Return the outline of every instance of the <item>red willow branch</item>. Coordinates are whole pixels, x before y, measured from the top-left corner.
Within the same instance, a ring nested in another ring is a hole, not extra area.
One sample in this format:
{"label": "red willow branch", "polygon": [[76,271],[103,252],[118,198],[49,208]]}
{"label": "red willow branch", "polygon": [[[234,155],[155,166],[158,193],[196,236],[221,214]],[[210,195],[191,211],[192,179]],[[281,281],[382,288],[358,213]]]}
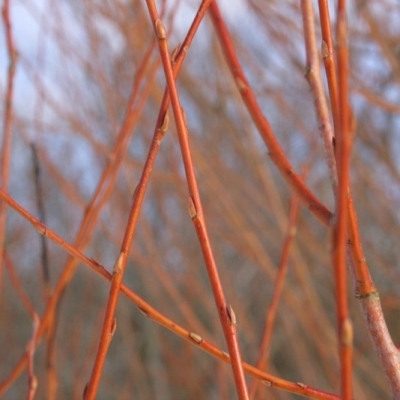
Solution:
{"label": "red willow branch", "polygon": [[17,295],[32,318],[33,331],[31,339],[28,344],[26,350],[26,355],[28,366],[28,400],[34,398],[38,384],[37,378],[34,373],[34,355],[36,350],[38,338],[38,329],[40,322],[40,320],[31,301],[26,293],[16,272],[12,261],[5,250],[4,257],[5,265],[9,275],[11,282],[15,289]]}
{"label": "red willow branch", "polygon": [[[330,122],[330,118],[320,75],[319,57],[317,51],[314,20],[314,10],[310,0],[303,0],[301,3],[307,59],[307,75],[313,94],[315,106],[325,148],[325,155],[331,177],[332,186],[337,198],[337,214],[336,224],[333,229],[332,259],[333,263],[336,288],[336,295],[338,332],[339,354],[341,369],[341,392],[343,399],[351,399],[352,395],[352,341],[353,335],[351,322],[348,311],[346,255],[347,233],[347,195],[349,184],[350,145],[343,146],[344,141],[340,139],[342,135],[337,134],[338,162],[338,178],[336,174],[336,166],[333,145],[333,132]],[[348,104],[347,91],[343,95],[340,90],[341,95],[346,97],[346,104]],[[347,75],[347,69],[341,72]],[[343,107],[340,101],[340,113]],[[346,36],[341,39],[346,41]]]}
{"label": "red willow branch", "polygon": [[[126,114],[119,133],[116,143],[94,193],[91,200],[86,208],[83,219],[74,243],[74,248],[80,250],[84,249],[90,239],[90,236],[102,208],[111,194],[118,170],[121,164],[128,146],[128,140],[138,120],[147,98],[150,93],[154,76],[157,70],[157,65],[154,65],[149,74],[149,79],[139,95],[139,90],[140,84],[145,75],[150,60],[150,56],[155,43],[153,42],[144,58],[133,85],[132,92],[127,107]],[[53,327],[54,315],[57,309],[57,306],[66,287],[71,280],[75,272],[77,264],[77,259],[70,256],[65,265],[63,271],[54,289],[53,294],[50,299],[42,316],[38,332],[39,339],[49,327]],[[5,390],[22,372],[26,365],[27,360],[25,354],[11,373],[9,378],[4,386]],[[41,224],[42,228],[45,229],[45,225]]]}
{"label": "red willow branch", "polygon": [[353,327],[349,316],[347,292],[347,276],[346,255],[348,216],[348,205],[350,158],[354,133],[351,129],[350,122],[349,92],[348,85],[348,63],[347,22],[346,5],[345,1],[339,0],[337,15],[337,42],[338,78],[339,124],[336,133],[337,153],[338,187],[336,206],[336,222],[333,228],[333,237],[332,256],[334,271],[336,291],[337,316],[341,377],[341,397],[346,400],[350,400],[352,396],[352,363],[353,341]]}
{"label": "red willow branch", "polygon": [[[153,138],[147,158],[138,184],[136,188],[126,230],[121,247],[120,253],[114,266],[109,297],[106,310],[98,348],[90,380],[85,390],[84,399],[94,399],[96,395],[109,345],[116,327],[115,312],[123,277],[129,256],[130,249],[134,234],[153,166],[162,140],[164,135],[168,129],[169,119],[167,112],[170,98],[168,90],[166,88],[160,109]],[[175,79],[183,62],[184,58],[211,0],[207,0],[202,2],[183,44],[178,54],[174,60],[173,78]]]}
{"label": "red willow branch", "polygon": [[[380,303],[378,294],[371,279],[362,247],[354,207],[350,197],[349,202],[349,247],[352,254],[350,261],[351,268],[354,273],[354,282],[356,290],[356,297],[359,298],[362,311],[375,351],[381,363],[384,372],[395,398],[400,400],[400,355],[391,338],[386,325]],[[317,218],[326,225],[330,225],[332,214],[324,205],[320,203],[294,171],[276,139],[271,127],[261,111],[254,95],[249,86],[237,57],[228,31],[220,16],[216,2],[210,6],[211,17],[228,65],[247,109],[266,144],[270,151],[271,158],[289,185],[299,194],[300,198]]]}
{"label": "red willow branch", "polygon": [[[334,63],[332,38],[328,4],[326,0],[319,0],[319,6],[320,20],[322,35],[322,53],[330,96],[333,120],[335,131],[340,130],[339,111],[338,88],[336,69]],[[362,248],[358,227],[356,214],[351,194],[349,189],[348,199],[349,231],[349,247],[354,260],[352,270],[355,276],[356,286],[356,291],[357,295],[362,296],[367,294],[377,292],[372,281]]]}
{"label": "red willow branch", "polygon": [[[319,127],[324,147],[324,153],[334,194],[336,195],[338,186],[337,177],[336,162],[334,152],[334,134],[330,120],[330,115],[328,105],[325,98],[325,94],[320,73],[319,53],[317,49],[316,40],[314,20],[314,13],[312,5],[309,1],[302,1],[301,5],[304,30],[304,34],[306,54],[306,77],[309,83],[312,93]],[[329,45],[327,45],[327,52],[329,55]],[[334,80],[332,77],[331,84],[334,85]],[[331,75],[336,76],[332,72]],[[331,95],[334,97],[334,93]]]}
{"label": "red willow branch", "polygon": [[169,56],[166,31],[158,13],[155,3],[151,0],[147,0],[146,2],[155,31],[159,46],[160,56],[162,61],[174,115],[183,161],[189,193],[189,213],[192,220],[198,237],[218,312],[218,313],[232,363],[232,368],[237,392],[239,399],[243,400],[248,399],[247,388],[242,365],[240,352],[236,330],[236,318],[232,307],[227,305],[219,275],[212,251],[204,219],[201,201],[193,166],[188,138],[187,126],[179,100]]}
{"label": "red willow branch", "polygon": [[[284,282],[287,274],[289,257],[291,246],[296,234],[296,225],[300,202],[297,193],[293,191],[292,195],[289,214],[287,235],[282,250],[274,290],[271,302],[266,312],[265,323],[265,327],[258,359],[256,367],[262,371],[266,368],[268,352],[272,336],[272,331],[274,326]],[[254,379],[250,388],[250,399],[255,398],[257,391],[259,381]]]}
{"label": "red willow branch", "polygon": [[[4,0],[2,11],[2,16],[4,25],[9,62],[7,80],[7,84],[5,96],[5,100],[3,128],[3,138],[0,165],[1,174],[0,175],[0,185],[4,190],[8,190],[9,178],[9,170],[11,154],[12,135],[13,113],[14,80],[17,58],[17,52],[15,48],[10,17],[10,4],[9,0]],[[5,203],[0,201],[0,288],[2,283],[3,260],[5,249],[5,239],[7,216],[7,208]]]}
{"label": "red willow branch", "polygon": [[326,225],[329,225],[332,214],[316,197],[310,190],[304,182],[300,175],[294,170],[277,140],[271,127],[261,110],[254,94],[250,87],[236,54],[230,35],[222,18],[216,2],[213,2],[210,7],[210,15],[227,62],[243,101],[250,115],[269,151],[269,156],[276,166],[285,180],[299,195],[302,200],[313,214],[322,222]]}
{"label": "red willow branch", "polygon": [[29,343],[27,348],[28,368],[29,389],[28,393],[27,400],[34,400],[35,395],[38,385],[38,380],[34,372],[34,355],[37,347],[38,337],[38,329],[40,324],[40,320],[37,314],[35,312],[33,315],[33,328],[32,337]]}
{"label": "red willow branch", "polygon": [[[229,364],[232,361],[227,353],[209,343],[196,333],[187,330],[165,316],[150,305],[129,288],[122,284],[120,289],[123,294],[134,303],[145,316],[153,320],[192,344],[194,344],[209,354]],[[93,259],[86,256],[74,246],[70,244],[46,226],[21,206],[0,188],[0,198],[32,225],[39,233],[55,243],[63,249],[72,257],[81,262],[106,280],[111,281],[113,275],[106,270],[103,266]],[[313,399],[324,400],[339,400],[338,396],[311,387],[301,382],[291,382],[266,373],[246,363],[243,363],[243,369],[251,375],[261,380],[267,386],[277,388]],[[4,393],[9,386],[17,377],[21,371],[17,369],[0,386],[0,396]],[[23,368],[25,364],[19,367],[19,369]],[[38,339],[40,336],[40,332],[38,332]]]}
{"label": "red willow branch", "polygon": [[329,8],[327,0],[318,0],[319,7],[320,23],[321,26],[322,40],[321,50],[327,79],[330,98],[334,127],[338,127],[339,121],[339,115],[338,92],[336,68],[335,65],[330,20]]}

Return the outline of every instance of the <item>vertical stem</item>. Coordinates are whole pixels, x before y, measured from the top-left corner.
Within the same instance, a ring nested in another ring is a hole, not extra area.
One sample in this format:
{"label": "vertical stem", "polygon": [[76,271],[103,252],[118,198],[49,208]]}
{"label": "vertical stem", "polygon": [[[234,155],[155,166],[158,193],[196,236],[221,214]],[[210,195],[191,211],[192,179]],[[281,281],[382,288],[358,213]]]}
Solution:
{"label": "vertical stem", "polygon": [[[267,363],[268,352],[272,336],[272,330],[274,326],[283,287],[288,268],[288,264],[291,246],[296,233],[296,226],[299,207],[299,198],[296,192],[293,192],[292,195],[290,207],[288,229],[286,238],[282,250],[279,263],[279,267],[271,302],[266,313],[265,320],[265,327],[258,358],[256,366],[259,370],[264,370]],[[250,388],[250,399],[253,399],[257,392],[259,381],[260,380],[254,379]]]}
{"label": "vertical stem", "polygon": [[327,104],[323,87],[320,69],[319,53],[317,47],[314,21],[315,17],[312,3],[308,0],[301,2],[302,13],[306,54],[306,77],[310,85],[313,97],[320,132],[324,146],[325,159],[327,164],[334,194],[336,195],[337,191],[337,170],[333,144],[334,134],[330,118],[329,110]]}
{"label": "vertical stem", "polygon": [[336,138],[338,155],[337,159],[338,173],[337,219],[333,229],[333,251],[332,256],[334,269],[336,289],[337,315],[341,377],[341,395],[343,399],[348,400],[352,399],[352,354],[353,330],[348,310],[346,252],[347,238],[349,178],[350,157],[352,142],[350,127],[350,118],[348,88],[348,55],[346,10],[345,1],[339,0],[338,4],[337,25],[338,82],[339,86],[338,94],[339,104],[339,125]]}
{"label": "vertical stem", "polygon": [[333,47],[330,21],[329,8],[327,0],[319,0],[319,9],[320,21],[322,36],[322,45],[321,47],[323,60],[325,67],[330,97],[333,119],[335,130],[338,126],[339,122],[339,115],[338,92],[336,68],[335,68]]}
{"label": "vertical stem", "polygon": [[[2,18],[3,18],[9,62],[5,100],[3,128],[3,139],[0,163],[0,168],[1,172],[0,179],[0,186],[4,191],[8,191],[9,177],[9,169],[11,154],[12,131],[13,115],[13,94],[14,80],[17,58],[17,53],[15,49],[10,18],[10,4],[9,0],[4,0],[2,11]],[[3,261],[5,250],[5,236],[7,216],[7,206],[5,202],[0,201],[0,286],[1,288],[2,280]]]}

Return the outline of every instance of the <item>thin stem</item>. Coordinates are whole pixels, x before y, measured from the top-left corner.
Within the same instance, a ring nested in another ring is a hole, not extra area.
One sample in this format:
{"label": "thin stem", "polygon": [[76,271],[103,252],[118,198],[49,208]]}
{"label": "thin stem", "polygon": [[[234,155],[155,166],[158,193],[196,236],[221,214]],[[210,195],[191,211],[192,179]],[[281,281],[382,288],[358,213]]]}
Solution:
{"label": "thin stem", "polygon": [[317,49],[314,19],[314,13],[311,1],[302,1],[301,3],[306,53],[306,77],[310,85],[313,97],[318,122],[324,146],[325,159],[328,166],[331,182],[334,194],[336,195],[338,186],[337,179],[336,164],[333,145],[334,135],[330,119],[329,111],[325,96],[321,78],[319,57],[319,53]]}
{"label": "thin stem", "polygon": [[[354,278],[357,296],[360,300],[363,315],[375,349],[394,395],[400,399],[400,355],[389,335],[380,304],[378,294],[372,282],[362,249],[357,225],[357,221],[353,206],[350,202],[351,206],[349,213],[349,231],[350,247],[352,252],[351,267],[354,272]],[[238,59],[228,31],[222,20],[216,3],[212,3],[210,10],[211,16],[227,62],[243,100],[261,135],[270,151],[272,160],[288,183],[299,195],[302,200],[316,217],[327,226],[329,226],[333,215],[324,205],[320,203],[305,185],[294,171],[275,138],[272,129],[260,109],[253,92],[248,84]],[[346,324],[342,325],[342,330]]]}
{"label": "thin stem", "polygon": [[[302,11],[307,57],[307,74],[314,98],[318,121],[321,128],[327,162],[330,173],[333,190],[337,196],[337,224],[334,229],[333,246],[333,261],[335,274],[339,346],[341,369],[342,394],[343,398],[350,399],[352,395],[352,361],[351,357],[352,349],[352,328],[348,313],[346,255],[347,233],[347,194],[349,182],[348,176],[350,148],[343,149],[343,142],[338,134],[338,147],[339,163],[338,167],[340,177],[339,184],[336,172],[336,166],[333,145],[332,146],[333,132],[330,122],[328,108],[326,103],[320,75],[319,57],[317,51],[314,24],[314,13],[311,1],[302,0]],[[328,58],[331,41],[327,24],[325,18],[324,27]],[[334,91],[332,100],[336,101],[334,95]],[[348,100],[346,96],[346,105]],[[340,105],[342,110],[342,101]]]}
{"label": "thin stem", "polygon": [[40,320],[37,314],[35,312],[33,315],[33,328],[32,337],[29,343],[27,348],[28,368],[28,374],[29,388],[27,398],[27,400],[33,400],[38,386],[38,380],[34,372],[34,355],[37,347],[38,337],[38,329],[40,324]]}
{"label": "thin stem", "polygon": [[[283,245],[279,263],[279,266],[271,302],[266,312],[265,321],[265,327],[258,359],[256,366],[259,370],[264,370],[266,366],[268,353],[272,336],[272,332],[275,322],[282,291],[288,268],[288,264],[291,246],[296,234],[296,225],[300,202],[297,194],[293,191],[290,207],[288,227],[286,238]],[[257,390],[259,381],[255,379],[252,383],[250,389],[250,399],[255,397]]]}
{"label": "thin stem", "polygon": [[299,195],[302,200],[313,214],[322,222],[326,225],[329,225],[332,214],[316,197],[310,190],[304,182],[300,175],[296,172],[290,163],[275,136],[271,126],[261,110],[254,94],[246,78],[235,51],[230,35],[222,18],[216,2],[213,2],[210,7],[210,14],[227,62],[241,96],[245,105],[269,151],[269,156],[275,164],[283,177],[287,182]]}
{"label": "thin stem", "polygon": [[347,283],[346,248],[348,238],[347,231],[350,158],[353,132],[350,129],[350,116],[348,90],[348,58],[347,35],[346,7],[344,1],[338,0],[337,38],[339,101],[339,128],[336,135],[337,151],[338,177],[337,211],[336,222],[333,228],[333,246],[332,257],[335,277],[337,312],[338,334],[341,373],[341,395],[343,399],[348,400],[352,399],[352,360],[353,330],[348,308]]}
{"label": "thin stem", "polygon": [[[113,270],[113,274],[110,291],[98,348],[90,380],[85,390],[85,399],[94,399],[96,395],[109,345],[116,327],[115,316],[115,312],[119,293],[122,283],[123,276],[125,271],[134,234],[153,166],[163,137],[168,128],[169,118],[167,112],[169,100],[166,89],[164,95],[163,101],[157,121],[155,131],[148,156],[143,169],[142,174],[135,192],[126,230],[121,247],[120,253],[117,259]],[[173,73],[175,79],[182,64],[184,57],[198,27],[205,13],[210,1],[204,1],[201,5],[199,10],[192,24],[183,46],[179,54],[179,64],[175,66]]]}
{"label": "thin stem", "polygon": [[94,399],[96,395],[107,352],[114,332],[116,328],[115,312],[119,293],[127,263],[130,249],[141,208],[151,173],[157,153],[163,137],[168,127],[168,115],[164,113],[163,120],[159,121],[150,149],[140,180],[135,192],[126,230],[119,255],[114,266],[110,291],[98,348],[90,380],[85,392],[85,399]]}
{"label": "thin stem", "polygon": [[[0,168],[1,172],[0,179],[0,187],[7,191],[9,183],[9,170],[11,155],[13,112],[14,80],[16,68],[17,56],[17,52],[15,48],[10,17],[10,4],[9,0],[4,0],[2,11],[6,40],[9,62],[7,80],[7,84],[4,103],[5,103],[4,109],[3,134],[3,138],[0,163]],[[5,239],[7,216],[7,209],[6,204],[0,201],[0,288],[2,283],[3,258],[5,250]]]}
{"label": "thin stem", "polygon": [[339,115],[338,92],[337,77],[334,57],[332,37],[330,20],[329,7],[327,0],[318,0],[319,8],[320,21],[322,36],[322,41],[321,50],[328,84],[333,120],[335,129],[337,129],[339,122]]}
{"label": "thin stem", "polygon": [[[231,359],[227,353],[209,343],[200,336],[193,332],[188,331],[175,322],[166,317],[146,302],[134,292],[122,284],[120,289],[123,294],[136,304],[140,311],[147,317],[153,320],[191,343],[196,345],[211,355],[227,363],[231,363]],[[86,256],[50,229],[46,227],[36,218],[21,206],[0,188],[0,198],[25,219],[41,234],[62,248],[69,254],[81,262],[106,280],[111,281],[113,275],[106,270],[103,266],[93,259]],[[266,386],[277,388],[313,399],[326,400],[339,400],[338,396],[313,388],[305,384],[298,382],[291,382],[266,373],[246,363],[242,364],[244,371],[261,380]],[[26,353],[23,358],[19,363],[9,377],[0,386],[0,395],[2,395],[10,385],[22,371],[26,364]],[[39,330],[38,339],[41,335]]]}
{"label": "thin stem", "polygon": [[[74,248],[76,251],[84,249],[88,242],[92,231],[102,208],[106,203],[112,192],[117,173],[127,149],[128,140],[143,108],[146,100],[149,96],[152,84],[152,79],[157,70],[156,66],[150,70],[149,79],[139,96],[139,87],[149,63],[151,52],[155,46],[153,42],[145,56],[142,65],[136,77],[126,111],[126,115],[121,127],[116,144],[109,158],[109,162],[103,172],[93,196],[87,207],[76,238],[74,244]],[[75,272],[77,264],[77,258],[71,257],[67,261],[63,271],[57,283],[54,288],[53,294],[50,298],[40,322],[38,334],[40,338],[46,330],[53,326],[54,316],[58,305],[67,285],[71,280]],[[16,379],[23,370],[26,364],[23,360],[15,370],[10,379]],[[43,223],[39,222],[36,228],[45,232],[47,228]],[[63,248],[63,241],[58,244]],[[7,194],[2,189],[3,196]]]}
{"label": "thin stem", "polygon": [[[36,194],[36,201],[39,219],[44,223],[46,223],[45,210],[42,190],[40,178],[40,170],[39,159],[36,147],[33,143],[31,146],[33,162],[34,178]],[[49,267],[48,262],[48,254],[46,240],[42,235],[41,240],[41,258],[42,276],[44,287],[44,297],[46,301],[47,301],[51,294],[50,275]]]}
{"label": "thin stem", "polygon": [[151,0],[147,0],[146,2],[158,41],[160,54],[163,66],[169,92],[177,130],[185,171],[189,193],[189,212],[196,230],[198,236],[207,270],[219,316],[230,356],[232,361],[232,368],[237,391],[239,399],[248,399],[247,387],[242,366],[241,358],[238,341],[236,333],[236,319],[232,307],[227,305],[219,275],[211,247],[204,219],[201,202],[191,156],[186,123],[180,103],[171,66],[168,48],[166,31],[158,13],[155,3]]}

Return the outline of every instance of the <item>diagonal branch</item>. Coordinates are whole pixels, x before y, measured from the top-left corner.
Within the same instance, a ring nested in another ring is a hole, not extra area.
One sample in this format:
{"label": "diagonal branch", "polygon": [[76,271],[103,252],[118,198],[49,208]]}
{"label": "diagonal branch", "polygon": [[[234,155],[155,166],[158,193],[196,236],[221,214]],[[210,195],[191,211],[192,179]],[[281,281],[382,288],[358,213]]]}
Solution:
{"label": "diagonal branch", "polygon": [[[122,284],[120,289],[123,294],[136,304],[140,311],[147,317],[153,320],[191,343],[196,345],[213,356],[227,363],[231,363],[231,359],[227,353],[209,343],[196,333],[188,331],[156,310],[133,291]],[[25,219],[41,234],[65,250],[72,257],[81,262],[106,280],[111,281],[112,276],[103,266],[93,259],[88,257],[74,247],[46,226],[21,206],[0,188],[0,198]],[[242,363],[243,370],[262,381],[266,386],[277,388],[313,399],[322,400],[339,400],[338,396],[317,389],[300,382],[291,382],[274,376],[264,372],[246,363]],[[27,357],[26,352],[23,358],[10,375],[0,386],[0,395],[2,395],[21,372],[26,365]],[[43,333],[38,332],[37,340],[39,340]]]}

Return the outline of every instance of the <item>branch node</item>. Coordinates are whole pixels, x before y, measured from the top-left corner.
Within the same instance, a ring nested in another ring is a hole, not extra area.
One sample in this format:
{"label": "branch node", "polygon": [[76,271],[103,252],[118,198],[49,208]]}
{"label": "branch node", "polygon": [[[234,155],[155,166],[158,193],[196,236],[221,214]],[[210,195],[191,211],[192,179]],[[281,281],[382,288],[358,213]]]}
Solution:
{"label": "branch node", "polygon": [[191,196],[189,197],[188,208],[189,214],[192,220],[193,219],[197,216],[197,211],[193,198]]}
{"label": "branch node", "polygon": [[166,34],[166,30],[163,23],[160,19],[157,19],[155,22],[155,31],[158,39],[163,40],[165,40],[167,35]]}
{"label": "branch node", "polygon": [[353,329],[352,324],[349,318],[347,318],[343,320],[340,338],[341,345],[348,347],[352,346],[353,338]]}
{"label": "branch node", "polygon": [[184,124],[187,128],[187,122],[186,113],[183,107],[181,107],[181,111],[183,119]]}
{"label": "branch node", "polygon": [[230,325],[236,327],[237,325],[236,315],[235,314],[233,309],[231,305],[230,305],[228,306],[227,307],[227,313],[229,320]]}
{"label": "branch node", "polygon": [[144,309],[138,306],[139,311],[145,316],[148,318],[149,318],[149,316],[148,312]]}
{"label": "branch node", "polygon": [[109,333],[111,338],[113,337],[117,327],[117,322],[116,318],[114,318],[110,329],[110,333]]}
{"label": "branch node", "polygon": [[43,224],[39,222],[35,224],[35,227],[36,229],[39,233],[40,234],[44,236],[46,236],[47,231],[47,227]]}
{"label": "branch node", "polygon": [[189,335],[189,336],[196,344],[200,344],[203,340],[203,338],[199,335],[193,332],[192,331]]}
{"label": "branch node", "polygon": [[236,80],[236,84],[239,90],[239,91],[243,91],[243,90],[247,89],[247,84],[245,82],[241,77],[237,77]]}
{"label": "branch node", "polygon": [[123,258],[124,253],[122,252],[121,252],[118,257],[114,266],[113,270],[113,274],[122,274],[123,265],[123,261],[124,257]]}
{"label": "branch node", "polygon": [[162,121],[162,123],[159,129],[163,134],[168,130],[169,124],[169,115],[167,111],[166,111]]}
{"label": "branch node", "polygon": [[222,354],[225,358],[229,359],[230,357],[230,356],[227,352],[223,351],[222,350]]}
{"label": "branch node", "polygon": [[324,60],[330,57],[331,56],[327,42],[324,39],[321,44],[321,52],[323,60]]}
{"label": "branch node", "polygon": [[174,63],[176,62],[176,59],[178,55],[181,48],[182,43],[179,43],[173,50],[171,54],[171,62]]}

